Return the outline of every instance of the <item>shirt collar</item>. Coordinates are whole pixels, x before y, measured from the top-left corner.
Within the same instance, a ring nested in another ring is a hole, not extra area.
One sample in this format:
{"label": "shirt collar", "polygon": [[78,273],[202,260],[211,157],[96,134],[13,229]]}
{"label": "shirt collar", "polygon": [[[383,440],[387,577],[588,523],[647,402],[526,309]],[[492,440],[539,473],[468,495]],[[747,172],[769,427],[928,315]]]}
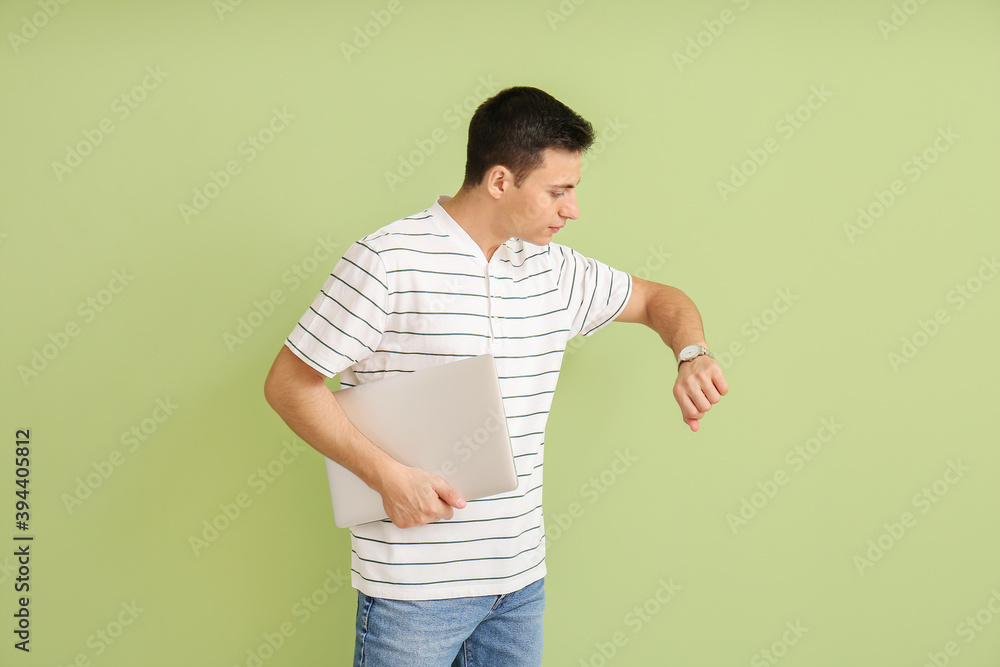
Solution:
{"label": "shirt collar", "polygon": [[[437,197],[434,204],[428,209],[432,214],[439,225],[464,251],[469,253],[486,264],[486,258],[481,248],[462,226],[453,219],[444,208],[443,204],[449,201],[453,196],[442,194]],[[493,259],[497,259],[498,250]]]}

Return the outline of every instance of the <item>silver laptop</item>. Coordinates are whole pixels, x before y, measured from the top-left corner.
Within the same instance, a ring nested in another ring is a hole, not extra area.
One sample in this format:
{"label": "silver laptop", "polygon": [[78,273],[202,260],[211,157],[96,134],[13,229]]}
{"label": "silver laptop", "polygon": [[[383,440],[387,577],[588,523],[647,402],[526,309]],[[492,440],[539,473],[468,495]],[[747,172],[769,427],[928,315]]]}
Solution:
{"label": "silver laptop", "polygon": [[[517,487],[517,479],[494,359],[490,353],[340,390],[334,394],[350,421],[370,440],[399,462],[440,475],[468,500],[509,492]],[[347,527],[388,518],[380,495],[347,469],[327,457],[326,461],[336,526]]]}

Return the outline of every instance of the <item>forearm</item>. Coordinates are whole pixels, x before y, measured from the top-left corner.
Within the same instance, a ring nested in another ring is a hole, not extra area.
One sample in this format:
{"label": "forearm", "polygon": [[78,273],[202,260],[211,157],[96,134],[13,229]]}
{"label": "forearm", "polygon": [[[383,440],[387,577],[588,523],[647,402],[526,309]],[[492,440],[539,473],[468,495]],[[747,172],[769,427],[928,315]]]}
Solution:
{"label": "forearm", "polygon": [[[300,376],[296,382],[293,377],[293,366],[276,363],[265,383],[265,396],[269,404],[298,436],[317,451],[351,471],[371,487],[380,492],[384,485],[384,476],[397,462],[368,439],[351,423],[320,374],[303,381]],[[286,349],[282,354],[292,354]]]}
{"label": "forearm", "polygon": [[644,324],[656,332],[673,351],[675,356],[687,345],[698,344],[707,347],[701,317],[695,305],[685,293],[675,287],[644,281],[649,292],[645,307]]}
{"label": "forearm", "polygon": [[[672,348],[675,358],[685,346],[697,344],[707,348],[700,314],[692,301],[680,289],[633,277],[633,288],[628,303],[616,320],[644,324],[658,333],[666,345]],[[674,388],[674,395],[682,411],[682,415],[693,431],[697,431],[701,417],[729,390],[720,366],[714,359],[707,356],[700,356],[681,365]]]}

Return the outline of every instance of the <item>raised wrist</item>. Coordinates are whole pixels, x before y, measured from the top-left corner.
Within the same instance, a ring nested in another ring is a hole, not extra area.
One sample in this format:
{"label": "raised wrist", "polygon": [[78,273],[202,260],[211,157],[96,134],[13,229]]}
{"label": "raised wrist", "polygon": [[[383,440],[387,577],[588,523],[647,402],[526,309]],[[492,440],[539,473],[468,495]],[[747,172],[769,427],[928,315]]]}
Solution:
{"label": "raised wrist", "polygon": [[714,359],[714,356],[706,346],[702,344],[697,343],[683,347],[677,356],[678,368],[684,361],[690,361],[700,356],[707,356]]}

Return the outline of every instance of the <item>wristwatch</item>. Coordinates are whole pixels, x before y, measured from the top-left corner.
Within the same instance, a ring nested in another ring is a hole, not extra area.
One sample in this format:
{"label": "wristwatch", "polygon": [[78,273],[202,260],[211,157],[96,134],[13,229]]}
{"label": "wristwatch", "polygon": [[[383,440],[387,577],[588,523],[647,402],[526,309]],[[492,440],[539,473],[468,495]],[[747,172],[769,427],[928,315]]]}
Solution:
{"label": "wristwatch", "polygon": [[685,347],[681,350],[678,356],[678,368],[680,364],[686,361],[690,361],[699,356],[704,355],[714,359],[714,357],[708,349],[698,344],[693,344]]}

